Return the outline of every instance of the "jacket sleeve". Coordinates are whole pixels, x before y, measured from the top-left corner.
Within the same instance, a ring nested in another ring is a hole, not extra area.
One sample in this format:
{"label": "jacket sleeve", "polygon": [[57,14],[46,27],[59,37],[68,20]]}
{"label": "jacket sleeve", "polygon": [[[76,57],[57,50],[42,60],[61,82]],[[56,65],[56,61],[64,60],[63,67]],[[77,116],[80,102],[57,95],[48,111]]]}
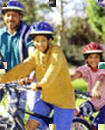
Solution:
{"label": "jacket sleeve", "polygon": [[63,61],[63,57],[62,59],[63,55],[63,54],[60,48],[55,47],[55,49],[54,47],[51,53],[51,55],[49,61],[49,65],[47,70],[43,77],[39,83],[43,88],[43,86],[47,86],[50,85],[53,81],[54,83],[54,81],[58,75],[58,74],[61,70],[61,68]]}
{"label": "jacket sleeve", "polygon": [[35,60],[32,56],[31,58],[27,58],[25,61],[20,64],[17,65],[12,69],[5,74],[1,76],[0,77],[0,82],[5,83],[17,80],[25,77],[29,75],[35,67]]}

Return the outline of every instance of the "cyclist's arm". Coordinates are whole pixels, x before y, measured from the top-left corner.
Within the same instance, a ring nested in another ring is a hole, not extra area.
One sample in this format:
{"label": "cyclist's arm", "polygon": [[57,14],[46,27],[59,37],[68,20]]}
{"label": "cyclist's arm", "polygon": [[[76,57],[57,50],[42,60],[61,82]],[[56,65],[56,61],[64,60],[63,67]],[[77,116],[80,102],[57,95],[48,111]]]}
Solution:
{"label": "cyclist's arm", "polygon": [[96,83],[93,88],[98,90],[102,84],[105,80],[105,75],[103,74],[99,76],[99,78],[96,82]]}
{"label": "cyclist's arm", "polygon": [[5,74],[0,77],[0,82],[5,83],[17,80],[27,76],[31,73],[29,72],[33,72],[31,71],[34,70],[35,66],[35,60],[32,56],[31,58],[28,58],[23,62],[12,69]]}
{"label": "cyclist's arm", "polygon": [[92,90],[92,98],[95,99],[99,98],[100,94],[99,96],[99,89],[101,85],[101,81],[99,80],[98,79]]}
{"label": "cyclist's arm", "polygon": [[99,90],[99,88],[101,85],[101,81],[99,80],[98,79],[96,83],[93,88],[93,89],[98,90]]}
{"label": "cyclist's arm", "polygon": [[99,80],[97,80],[92,90],[92,94],[93,98],[96,98],[100,96],[99,93],[100,86],[101,86],[105,79],[105,75],[100,75]]}
{"label": "cyclist's arm", "polygon": [[75,74],[70,76],[72,81],[76,79],[83,77],[82,76],[81,72],[76,72]]}

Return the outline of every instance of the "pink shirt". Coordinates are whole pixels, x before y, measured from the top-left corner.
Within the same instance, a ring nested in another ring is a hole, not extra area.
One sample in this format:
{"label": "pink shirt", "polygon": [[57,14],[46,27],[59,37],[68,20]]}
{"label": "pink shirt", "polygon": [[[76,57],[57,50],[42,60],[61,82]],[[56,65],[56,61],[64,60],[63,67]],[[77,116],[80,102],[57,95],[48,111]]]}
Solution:
{"label": "pink shirt", "polygon": [[[76,71],[81,73],[82,74],[82,78],[88,83],[88,92],[90,92],[91,94],[92,89],[94,86],[97,80],[100,80],[98,79],[102,76],[104,76],[105,79],[105,69],[98,69],[95,71],[91,69],[88,65],[84,65],[79,67],[78,67]],[[90,100],[96,109],[99,109],[105,105],[105,80],[100,87],[99,91],[101,98],[102,99],[92,100],[93,99]]]}

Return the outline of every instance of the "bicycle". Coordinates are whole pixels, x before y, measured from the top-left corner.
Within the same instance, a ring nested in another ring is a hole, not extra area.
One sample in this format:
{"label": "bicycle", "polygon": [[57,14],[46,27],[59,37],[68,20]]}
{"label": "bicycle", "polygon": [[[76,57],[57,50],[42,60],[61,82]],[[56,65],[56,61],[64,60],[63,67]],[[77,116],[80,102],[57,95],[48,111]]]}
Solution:
{"label": "bicycle", "polygon": [[[75,109],[75,112],[72,126],[72,130],[93,130],[91,126],[95,117],[93,115],[94,112],[91,105],[85,102],[86,103],[81,104],[78,109],[80,110]],[[91,97],[90,93],[86,92],[82,92],[78,90],[75,90],[76,99],[77,97],[88,100],[90,97],[91,99]],[[87,117],[89,118],[89,121],[84,118]]]}
{"label": "bicycle", "polygon": [[46,124],[48,125],[52,123],[54,121],[52,121],[53,119],[49,117],[49,118],[39,114],[30,112],[23,109],[19,107],[19,99],[20,101],[19,96],[20,92],[25,91],[26,91],[31,88],[27,87],[28,86],[18,86],[18,84],[16,83],[8,83],[6,84],[0,84],[0,89],[2,89],[9,94],[7,94],[7,98],[10,99],[8,102],[9,105],[8,106],[7,112],[4,117],[4,113],[3,116],[0,116],[0,130],[25,130],[25,126],[24,122],[20,116],[19,117],[19,113],[20,111],[27,114],[32,115],[38,118],[40,118],[45,121]]}

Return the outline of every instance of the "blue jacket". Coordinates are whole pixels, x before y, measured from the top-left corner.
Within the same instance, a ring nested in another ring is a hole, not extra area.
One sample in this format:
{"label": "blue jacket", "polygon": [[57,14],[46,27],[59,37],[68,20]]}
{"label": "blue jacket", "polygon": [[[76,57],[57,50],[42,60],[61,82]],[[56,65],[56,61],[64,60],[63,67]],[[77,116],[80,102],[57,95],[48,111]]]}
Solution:
{"label": "blue jacket", "polygon": [[13,34],[8,33],[8,29],[5,27],[0,29],[0,51],[3,58],[2,57],[2,61],[7,62],[7,68],[6,72],[7,71],[11,69],[16,65],[23,61],[28,55],[28,53],[27,48],[31,46],[33,46],[33,44],[31,40],[28,36],[29,32],[29,26],[25,24],[22,22],[21,21],[18,27],[17,32]]}

